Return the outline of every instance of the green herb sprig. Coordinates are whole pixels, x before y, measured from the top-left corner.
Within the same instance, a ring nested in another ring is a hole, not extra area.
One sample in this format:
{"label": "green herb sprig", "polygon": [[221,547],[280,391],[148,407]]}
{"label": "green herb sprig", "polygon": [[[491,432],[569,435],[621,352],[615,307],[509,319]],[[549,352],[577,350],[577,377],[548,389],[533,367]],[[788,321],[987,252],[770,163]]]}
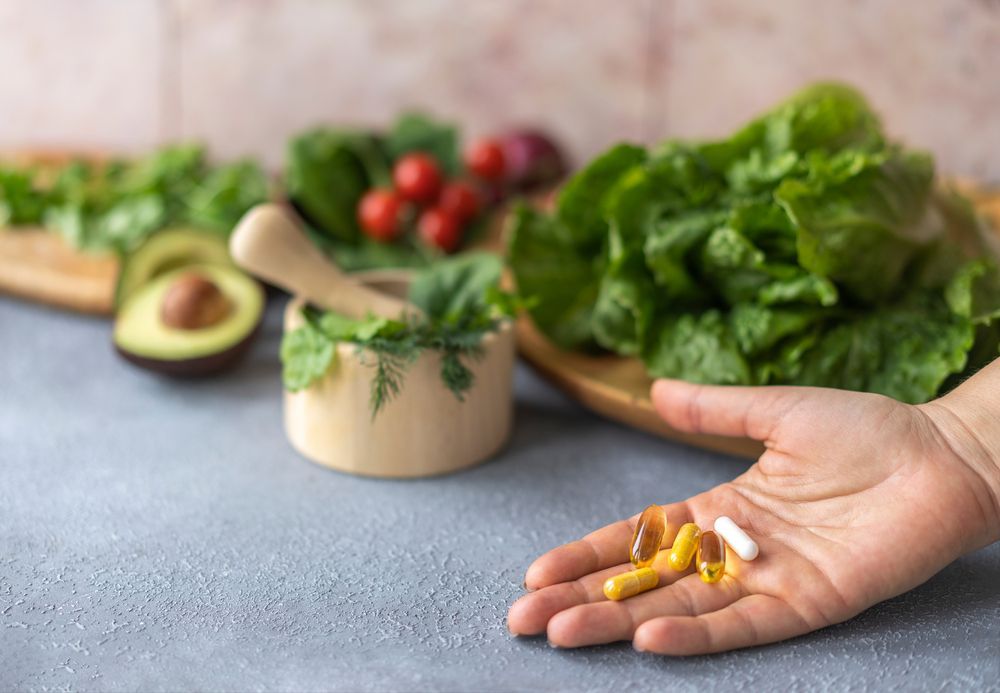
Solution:
{"label": "green herb sprig", "polygon": [[341,343],[354,344],[361,362],[374,368],[369,403],[373,418],[402,391],[407,371],[425,351],[437,352],[441,359],[440,377],[443,385],[461,402],[474,385],[475,379],[470,364],[483,356],[482,341],[487,334],[497,331],[520,305],[514,296],[498,289],[502,261],[492,255],[470,254],[437,263],[417,276],[411,286],[410,301],[421,310],[420,314],[405,314],[396,319],[372,316],[357,320],[310,306],[303,308],[304,325],[284,336],[281,351],[284,387],[290,391],[302,391],[327,374],[335,359],[336,346]]}

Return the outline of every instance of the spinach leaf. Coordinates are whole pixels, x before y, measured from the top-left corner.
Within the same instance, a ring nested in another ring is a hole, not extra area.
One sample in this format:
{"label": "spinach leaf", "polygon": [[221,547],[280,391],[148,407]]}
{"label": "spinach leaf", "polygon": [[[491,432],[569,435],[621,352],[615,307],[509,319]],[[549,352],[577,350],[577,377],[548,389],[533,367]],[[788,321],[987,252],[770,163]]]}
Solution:
{"label": "spinach leaf", "polygon": [[390,179],[389,162],[379,142],[369,134],[351,131],[318,128],[299,135],[291,140],[288,147],[285,183],[289,198],[306,220],[319,231],[341,241],[356,242],[360,235],[356,210],[358,200],[370,187],[385,187]]}
{"label": "spinach leaf", "polygon": [[461,169],[458,135],[456,127],[450,124],[439,122],[421,113],[409,113],[401,115],[385,138],[385,149],[392,162],[408,153],[415,152],[426,153],[435,159],[449,176],[456,176]]}

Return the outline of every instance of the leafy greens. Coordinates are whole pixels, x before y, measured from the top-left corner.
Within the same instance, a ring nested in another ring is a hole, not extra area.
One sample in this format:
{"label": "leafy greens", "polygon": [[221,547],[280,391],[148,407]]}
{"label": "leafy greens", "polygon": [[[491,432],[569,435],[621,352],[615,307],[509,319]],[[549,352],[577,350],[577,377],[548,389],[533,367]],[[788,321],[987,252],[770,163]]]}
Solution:
{"label": "leafy greens", "polygon": [[401,391],[407,370],[428,349],[441,355],[441,382],[460,402],[474,383],[474,374],[467,364],[482,354],[481,340],[485,335],[498,329],[503,321],[511,316],[515,307],[510,296],[498,290],[503,262],[494,255],[471,253],[438,262],[416,274],[410,288],[409,301],[422,311],[420,315],[402,315],[397,319],[372,316],[362,319],[354,319],[308,306],[303,309],[304,325],[284,335],[281,348],[284,387],[291,392],[302,390],[327,374],[335,362],[337,343],[354,344],[362,361],[374,367],[369,405],[373,417]]}
{"label": "leafy greens", "polygon": [[100,164],[77,160],[57,169],[0,167],[0,225],[43,225],[59,232],[75,247],[86,250],[128,252],[151,233],[167,226],[185,225],[224,235],[229,233],[243,214],[252,206],[267,199],[269,185],[266,175],[256,163],[246,160],[215,166],[207,162],[204,148],[199,145],[176,145],[163,148],[147,157],[131,161],[114,160]]}
{"label": "leafy greens", "polygon": [[423,267],[435,258],[426,248],[411,239],[391,244],[373,241],[362,233],[357,220],[357,205],[364,193],[373,187],[391,187],[391,165],[403,155],[416,151],[428,153],[438,162],[449,176],[457,175],[460,168],[458,131],[454,126],[436,121],[422,114],[404,113],[385,133],[374,133],[368,130],[320,127],[303,132],[289,142],[286,154],[285,181],[288,197],[308,225],[310,238],[341,267],[348,271],[388,266],[403,267]]}
{"label": "leafy greens", "polygon": [[1000,340],[1000,283],[994,246],[966,202],[952,192],[935,188],[932,157],[888,141],[874,112],[858,92],[842,84],[823,83],[807,88],[723,140],[704,142],[668,141],[650,150],[626,144],[614,146],[574,176],[564,187],[551,214],[521,204],[511,220],[510,261],[520,294],[536,301],[530,311],[536,325],[558,345],[569,350],[602,348],[643,360],[650,375],[721,384],[808,384],[878,392],[909,402],[927,401],[969,369],[997,356]]}

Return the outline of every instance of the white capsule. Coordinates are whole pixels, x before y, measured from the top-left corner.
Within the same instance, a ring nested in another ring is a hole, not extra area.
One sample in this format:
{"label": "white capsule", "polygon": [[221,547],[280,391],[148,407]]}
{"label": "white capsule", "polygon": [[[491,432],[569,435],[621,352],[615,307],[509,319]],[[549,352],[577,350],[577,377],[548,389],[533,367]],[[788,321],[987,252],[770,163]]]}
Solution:
{"label": "white capsule", "polygon": [[759,550],[757,543],[729,517],[721,516],[715,520],[714,529],[724,540],[729,547],[744,561],[752,561],[758,556]]}

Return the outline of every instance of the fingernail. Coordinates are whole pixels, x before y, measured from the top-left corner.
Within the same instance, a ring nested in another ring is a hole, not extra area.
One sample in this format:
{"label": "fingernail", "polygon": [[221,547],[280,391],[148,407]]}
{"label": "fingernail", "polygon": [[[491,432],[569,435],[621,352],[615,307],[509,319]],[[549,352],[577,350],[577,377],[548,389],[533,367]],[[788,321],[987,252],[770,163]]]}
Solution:
{"label": "fingernail", "polygon": [[548,640],[548,644],[550,648],[557,649],[559,649],[559,646],[551,641],[552,640]]}
{"label": "fingernail", "polygon": [[634,650],[639,653],[643,653],[646,652],[646,651],[633,641],[632,645]]}
{"label": "fingernail", "polygon": [[534,592],[536,588],[532,588],[528,586],[526,582],[524,582],[523,585],[524,590],[528,592]]}

